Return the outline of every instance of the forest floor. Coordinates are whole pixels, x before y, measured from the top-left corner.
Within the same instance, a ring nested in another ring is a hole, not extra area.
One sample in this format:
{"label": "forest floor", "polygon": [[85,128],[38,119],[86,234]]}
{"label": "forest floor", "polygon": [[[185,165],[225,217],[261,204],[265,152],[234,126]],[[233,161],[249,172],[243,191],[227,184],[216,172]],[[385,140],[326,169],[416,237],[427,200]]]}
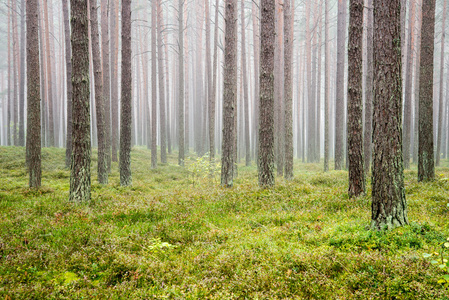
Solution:
{"label": "forest floor", "polygon": [[[0,299],[137,299],[401,299],[449,299],[449,290],[437,282],[442,272],[423,257],[423,253],[442,250],[440,245],[449,235],[449,163],[444,159],[442,167],[437,168],[437,181],[418,184],[416,168],[405,172],[408,213],[410,225],[387,232],[376,232],[366,229],[370,222],[371,190],[363,198],[347,199],[347,171],[321,172],[322,165],[296,163],[294,181],[276,180],[276,188],[263,190],[258,187],[256,166],[240,168],[234,187],[230,189],[219,187],[218,175],[212,180],[202,165],[187,158],[186,168],[178,167],[176,155],[169,155],[169,163],[150,169],[150,151],[136,147],[132,153],[133,187],[120,188],[117,162],[113,164],[109,184],[101,187],[96,180],[96,149],[93,154],[92,172],[92,202],[79,204],[68,202],[70,172],[64,168],[64,149],[43,149],[43,187],[38,191],[27,189],[28,177],[24,168],[24,148],[0,147]],[[194,181],[191,170],[196,170],[197,176]]]}

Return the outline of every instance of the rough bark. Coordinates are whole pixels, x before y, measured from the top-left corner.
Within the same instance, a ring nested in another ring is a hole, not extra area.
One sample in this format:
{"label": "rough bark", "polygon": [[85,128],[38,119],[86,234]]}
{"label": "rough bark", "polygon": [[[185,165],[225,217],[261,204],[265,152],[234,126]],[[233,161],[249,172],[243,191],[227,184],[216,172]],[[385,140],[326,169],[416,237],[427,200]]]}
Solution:
{"label": "rough bark", "polygon": [[364,5],[363,0],[350,0],[350,6],[348,59],[348,102],[347,107],[348,121],[347,126],[348,158],[349,166],[348,170],[349,180],[349,186],[348,191],[349,197],[357,197],[365,193],[365,179],[363,153],[363,121],[362,78],[362,58],[363,36],[363,17]]}
{"label": "rough bark", "polygon": [[285,108],[284,115],[285,125],[285,173],[284,175],[286,179],[293,179],[293,110],[292,87],[292,72],[293,38],[291,16],[291,10],[290,0],[284,0],[284,102]]}
{"label": "rough bark", "polygon": [[416,16],[417,14],[416,25],[416,35],[415,56],[414,74],[415,72],[414,81],[414,129],[413,134],[414,138],[413,147],[413,163],[417,164],[418,162],[419,127],[419,101],[420,79],[420,74],[421,50],[421,40],[422,18],[422,0],[417,0],[417,9]]}
{"label": "rough bark", "polygon": [[233,185],[234,170],[235,154],[235,139],[236,133],[235,122],[236,114],[237,92],[237,0],[226,0],[225,5],[225,21],[226,25],[225,34],[225,45],[224,76],[223,109],[223,134],[222,153],[221,186],[230,187]]}
{"label": "rough bark", "polygon": [[374,78],[375,83],[373,125],[373,164],[372,187],[372,215],[371,228],[377,230],[389,229],[408,224],[403,172],[402,141],[402,110],[401,65],[400,16],[400,0],[375,0],[374,5]]}
{"label": "rough bark", "polygon": [[342,0],[338,0],[338,12],[337,55],[337,64],[336,87],[336,101],[335,112],[336,116],[335,123],[335,170],[342,170],[344,163],[344,143],[343,139],[344,131],[344,77],[345,55],[346,26],[346,1]]}
{"label": "rough bark", "polygon": [[439,95],[438,122],[437,147],[436,152],[436,156],[435,165],[438,166],[440,165],[440,161],[442,149],[442,140],[443,126],[442,128],[443,120],[443,94],[444,86],[443,82],[444,72],[444,56],[445,32],[446,14],[447,0],[444,0],[443,10],[442,23],[441,49],[440,64],[440,77]]}
{"label": "rough bark", "polygon": [[118,161],[117,151],[118,147],[118,117],[119,119],[118,112],[118,57],[119,39],[118,34],[119,30],[118,21],[118,1],[110,1],[110,42],[110,49],[111,53],[110,57],[111,75],[111,140],[111,159],[114,163]]}
{"label": "rough bark", "polygon": [[64,24],[65,51],[66,73],[66,85],[67,107],[67,125],[66,147],[65,164],[68,169],[71,164],[72,140],[72,90],[72,63],[71,58],[72,52],[71,52],[70,29],[70,21],[68,7],[68,0],[62,0]]}
{"label": "rough bark", "polygon": [[77,202],[90,200],[91,190],[91,172],[90,168],[91,156],[90,117],[90,103],[89,98],[90,94],[89,85],[89,50],[88,27],[88,8],[87,1],[81,0],[70,0],[71,6],[71,29],[72,63],[73,68],[72,79],[73,92],[72,105],[72,118],[73,122],[72,139],[72,153],[69,200]]}
{"label": "rough bark", "polygon": [[45,35],[46,67],[47,89],[47,97],[48,123],[47,144],[50,148],[55,146],[54,119],[54,112],[53,108],[54,98],[52,87],[52,82],[51,78],[52,70],[51,58],[50,49],[50,33],[49,28],[48,5],[48,0],[44,0],[43,4],[44,16]]}
{"label": "rough bark", "polygon": [[106,152],[105,129],[105,116],[103,92],[103,83],[101,63],[99,35],[97,5],[97,0],[89,0],[90,9],[91,37],[91,44],[93,65],[95,97],[97,131],[98,147],[98,162],[97,164],[98,180],[100,184],[108,184],[108,179],[107,161]]}
{"label": "rough bark", "polygon": [[122,0],[122,64],[121,68],[122,72],[121,81],[121,102],[120,135],[120,182],[121,186],[128,186],[132,184],[131,163],[131,144],[132,122],[132,77],[131,56],[132,52],[131,43],[131,0]]}
{"label": "rough bark", "polygon": [[367,14],[366,19],[367,26],[366,31],[366,41],[367,45],[366,52],[366,70],[365,103],[365,112],[364,135],[364,166],[365,174],[369,173],[370,169],[372,154],[372,127],[373,105],[374,90],[373,83],[373,14],[373,0],[366,0],[367,6],[365,10]]}
{"label": "rough bark", "polygon": [[259,167],[258,171],[259,185],[263,187],[273,186],[275,182],[274,175],[274,85],[274,55],[275,33],[275,0],[261,0],[261,27],[260,36],[261,40],[260,63],[261,61],[259,79],[260,77],[260,95],[259,118]]}
{"label": "rough bark", "polygon": [[245,1],[243,0],[241,2],[241,27],[242,45],[241,49],[242,63],[243,86],[244,114],[245,150],[245,163],[247,167],[251,164],[250,141],[249,115],[249,110],[248,87],[247,69],[246,48],[246,37],[245,30],[246,32],[245,11]]}
{"label": "rough bark", "polygon": [[435,0],[424,0],[422,8],[422,40],[421,51],[420,74],[419,112],[419,137],[418,160],[418,181],[426,181],[433,180],[435,176],[434,155],[433,124],[433,78],[434,56],[435,7]]}
{"label": "rough bark", "polygon": [[26,0],[27,36],[27,58],[27,131],[27,148],[29,179],[29,184],[30,188],[39,188],[41,185],[41,141],[40,102],[39,47],[29,45],[38,45],[39,41],[38,32],[38,4],[37,0]]}

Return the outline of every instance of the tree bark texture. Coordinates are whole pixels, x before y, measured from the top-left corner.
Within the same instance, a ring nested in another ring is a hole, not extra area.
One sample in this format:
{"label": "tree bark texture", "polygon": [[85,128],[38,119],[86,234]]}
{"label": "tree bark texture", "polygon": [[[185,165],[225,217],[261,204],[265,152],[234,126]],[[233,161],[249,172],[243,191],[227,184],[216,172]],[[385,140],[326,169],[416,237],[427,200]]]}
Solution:
{"label": "tree bark texture", "polygon": [[[324,120],[325,124],[324,139],[324,172],[329,171],[329,159],[330,155],[329,151],[330,146],[329,133],[329,121],[330,113],[329,109],[330,95],[330,60],[329,37],[329,6],[328,1],[325,1],[325,42],[324,40],[325,46],[325,79],[324,77],[325,83],[325,111]],[[299,117],[298,122],[299,124]],[[299,142],[298,147],[299,149]]]}
{"label": "tree bark texture", "polygon": [[389,229],[408,224],[403,172],[402,141],[402,105],[401,60],[400,20],[400,0],[375,0],[374,5],[374,79],[375,88],[373,123],[373,164],[372,187],[372,215],[371,228],[378,230]]}
{"label": "tree bark texture", "polygon": [[157,0],[152,1],[151,14],[151,90],[152,94],[151,99],[151,119],[152,123],[151,130],[151,168],[157,168],[157,60],[157,36],[156,38],[157,33],[156,29],[157,25]]}
{"label": "tree bark texture", "polygon": [[25,134],[24,130],[25,118],[24,101],[25,95],[25,0],[21,0],[21,25],[20,48],[20,66],[19,89],[19,117],[18,146],[25,146]]}
{"label": "tree bark texture", "polygon": [[273,186],[275,182],[274,173],[274,55],[275,33],[275,0],[261,0],[261,25],[260,36],[261,40],[260,59],[260,72],[259,76],[260,80],[259,131],[259,167],[258,171],[259,185],[263,187]]}
{"label": "tree bark texture", "polygon": [[422,8],[422,38],[421,51],[420,74],[419,112],[419,135],[418,158],[418,181],[426,181],[433,180],[435,176],[434,155],[433,124],[433,79],[434,57],[435,6],[435,0],[424,0]]}
{"label": "tree bark texture", "polygon": [[226,0],[225,5],[225,21],[226,25],[225,34],[225,46],[224,77],[223,108],[223,132],[222,155],[221,186],[230,187],[233,185],[234,170],[235,154],[235,143],[236,129],[235,123],[237,104],[237,0]]}
{"label": "tree bark texture", "polygon": [[363,17],[364,5],[363,0],[350,0],[349,36],[348,55],[348,97],[347,112],[348,116],[347,129],[349,170],[349,186],[348,191],[349,197],[357,197],[365,193],[365,179],[363,149],[363,121],[362,78],[362,58],[363,36]]}
{"label": "tree bark texture", "polygon": [[111,170],[111,101],[110,94],[111,96],[110,87],[110,67],[109,63],[110,59],[109,54],[110,54],[109,47],[109,18],[108,14],[109,10],[109,0],[101,0],[101,41],[102,45],[101,49],[102,53],[102,64],[103,86],[104,110],[105,114],[105,135],[106,151],[105,151],[107,163],[108,171],[109,173]]}
{"label": "tree bark texture", "polygon": [[95,97],[97,129],[98,149],[97,177],[100,184],[108,184],[108,176],[105,134],[105,112],[104,108],[103,85],[102,71],[100,49],[98,18],[97,5],[97,0],[89,0],[90,7],[91,27],[91,44],[93,62]]}
{"label": "tree bark texture", "polygon": [[158,55],[158,72],[159,94],[160,122],[161,156],[161,163],[167,163],[167,135],[166,120],[165,97],[165,90],[164,83],[165,85],[164,74],[164,50],[163,39],[162,16],[162,5],[161,0],[158,0],[157,5],[157,33]]}
{"label": "tree bark texture", "polygon": [[444,57],[445,53],[444,49],[445,39],[445,32],[446,14],[447,0],[444,0],[443,10],[442,23],[441,49],[440,64],[440,79],[439,94],[438,123],[437,146],[436,152],[436,156],[435,165],[438,166],[440,165],[440,161],[442,149],[442,134],[444,129],[442,128],[443,122],[443,104],[444,102],[443,97],[444,83],[443,85],[444,79]]}
{"label": "tree bark texture", "polygon": [[71,164],[72,142],[72,95],[73,91],[72,86],[72,61],[71,59],[72,53],[70,37],[70,20],[68,6],[68,0],[62,0],[64,24],[65,51],[66,73],[66,85],[67,107],[67,125],[66,147],[65,164],[68,169]]}
{"label": "tree bark texture", "polygon": [[39,70],[40,66],[39,57],[39,47],[35,46],[39,44],[38,29],[38,5],[37,0],[26,0],[27,36],[27,95],[27,130],[28,136],[27,135],[29,183],[30,188],[39,188],[41,185],[41,122],[40,99],[40,75]]}
{"label": "tree bark texture", "polygon": [[244,121],[245,143],[245,165],[249,167],[251,163],[250,140],[249,115],[248,82],[247,72],[246,45],[246,37],[245,30],[246,32],[245,11],[245,1],[243,0],[241,2],[241,24],[242,46],[241,50],[242,60],[243,89],[244,111]]}
{"label": "tree bark texture", "polygon": [[121,104],[120,135],[120,184],[123,186],[128,186],[132,184],[131,167],[131,143],[132,121],[132,78],[131,55],[132,51],[131,46],[131,0],[122,0],[122,60],[121,93]]}
{"label": "tree bark texture", "polygon": [[117,150],[119,141],[118,140],[119,136],[118,129],[118,120],[119,116],[118,107],[118,55],[119,41],[118,34],[119,30],[118,21],[118,1],[110,1],[110,49],[111,53],[110,57],[111,75],[111,139],[111,159],[114,163],[118,161]]}
{"label": "tree bark texture", "polygon": [[215,18],[214,37],[214,41],[213,66],[212,64],[213,72],[213,80],[211,93],[209,96],[209,127],[210,157],[211,163],[215,157],[216,148],[215,143],[215,123],[216,101],[217,79],[218,42],[218,26],[219,4],[219,0],[216,0],[215,9]]}
{"label": "tree bark texture", "polygon": [[72,155],[69,200],[74,202],[89,201],[91,194],[91,172],[90,168],[91,158],[90,114],[89,64],[88,14],[88,6],[87,1],[81,0],[71,0],[71,26],[72,64],[73,68],[72,79],[73,92],[72,105],[72,118],[73,122],[72,139]]}
{"label": "tree bark texture", "polygon": [[367,61],[366,64],[366,75],[365,98],[365,110],[364,143],[364,166],[365,174],[368,174],[370,169],[372,154],[372,137],[373,103],[374,92],[373,81],[373,12],[373,0],[366,0],[367,6],[365,10],[367,14],[366,19],[367,26],[366,33],[366,43],[367,41],[366,56]]}
{"label": "tree bark texture", "polygon": [[293,36],[291,19],[292,11],[290,0],[284,0],[284,103],[285,109],[284,113],[285,127],[285,173],[284,175],[286,179],[293,179],[293,120],[292,75]]}

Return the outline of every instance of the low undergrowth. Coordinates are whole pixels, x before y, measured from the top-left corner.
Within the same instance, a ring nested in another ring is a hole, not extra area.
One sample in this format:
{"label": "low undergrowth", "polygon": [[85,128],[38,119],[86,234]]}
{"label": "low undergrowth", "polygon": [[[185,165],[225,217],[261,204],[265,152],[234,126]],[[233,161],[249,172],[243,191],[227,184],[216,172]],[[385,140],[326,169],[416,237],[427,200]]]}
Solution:
{"label": "low undergrowth", "polygon": [[349,199],[347,193],[347,173],[343,171],[320,172],[321,166],[317,164],[295,164],[295,179],[289,182],[278,178],[274,189],[262,190],[258,188],[256,167],[241,167],[232,189],[221,188],[216,177],[201,173],[204,168],[195,166],[204,163],[192,157],[185,163],[194,165],[190,168],[178,168],[176,155],[169,155],[169,163],[150,169],[150,152],[140,148],[132,149],[133,187],[120,188],[117,162],[113,164],[108,186],[100,186],[96,180],[96,164],[92,166],[92,202],[77,204],[68,202],[69,171],[64,169],[64,149],[43,149],[43,188],[37,191],[28,189],[23,148],[1,147],[0,154],[0,299],[103,299],[107,298],[186,299],[449,299],[449,292],[437,279],[445,273],[423,258],[423,253],[434,253],[449,234],[449,211],[448,206],[449,171],[448,163],[437,169],[437,181],[423,184],[416,181],[416,169],[405,172],[410,225],[387,232],[374,232],[366,229],[370,219],[370,189],[365,197]]}

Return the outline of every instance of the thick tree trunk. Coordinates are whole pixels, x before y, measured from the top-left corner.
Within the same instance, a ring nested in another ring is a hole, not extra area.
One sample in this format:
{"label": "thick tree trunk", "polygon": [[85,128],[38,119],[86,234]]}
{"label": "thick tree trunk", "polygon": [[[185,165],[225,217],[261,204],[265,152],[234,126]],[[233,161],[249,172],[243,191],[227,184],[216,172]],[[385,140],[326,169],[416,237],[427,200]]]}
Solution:
{"label": "thick tree trunk", "polygon": [[374,123],[373,140],[374,145],[373,153],[372,200],[372,215],[371,228],[378,230],[389,229],[408,224],[403,172],[402,141],[402,109],[401,64],[400,17],[400,0],[375,0],[374,5],[374,73],[375,87],[373,125]]}
{"label": "thick tree trunk", "polygon": [[435,0],[424,0],[422,8],[422,39],[421,52],[420,75],[419,111],[419,137],[418,160],[418,181],[424,181],[433,180],[435,176],[434,153],[433,126],[433,78],[434,56],[434,39],[435,17]]}
{"label": "thick tree trunk", "polygon": [[97,0],[89,0],[90,5],[91,29],[91,43],[94,75],[94,79],[96,115],[98,147],[98,162],[97,166],[98,176],[98,180],[100,184],[108,184],[108,176],[105,134],[105,115],[103,91],[103,81],[101,61],[100,51],[99,30],[98,25]]}
{"label": "thick tree trunk", "polygon": [[340,171],[343,167],[344,161],[344,143],[343,139],[344,131],[344,77],[345,55],[346,26],[346,1],[342,0],[338,0],[338,17],[337,50],[337,64],[336,87],[336,101],[335,112],[336,116],[335,123],[335,169]]}
{"label": "thick tree trunk", "polygon": [[349,197],[357,197],[365,193],[365,177],[363,161],[363,111],[362,88],[362,58],[363,36],[363,17],[364,5],[363,0],[350,0],[350,7],[349,31],[348,60],[348,100],[347,111],[348,115],[347,134],[348,141],[349,181],[349,186],[348,191]]}
{"label": "thick tree trunk", "polygon": [[158,72],[159,94],[160,122],[159,127],[160,125],[161,153],[161,163],[167,163],[167,142],[166,120],[165,97],[165,90],[164,83],[165,85],[164,74],[164,50],[163,39],[162,16],[162,11],[161,0],[158,0],[157,5],[157,33],[158,55]]}
{"label": "thick tree trunk", "polygon": [[236,130],[235,126],[237,95],[237,0],[226,0],[225,5],[225,21],[226,25],[225,34],[225,50],[224,73],[223,113],[223,133],[222,156],[221,183],[222,186],[230,187],[233,185],[235,154],[235,144]]}
{"label": "thick tree trunk", "polygon": [[26,24],[27,28],[27,99],[27,148],[29,179],[29,184],[30,188],[39,188],[41,185],[41,126],[40,98],[39,53],[39,47],[35,46],[39,44],[38,29],[38,5],[37,0],[27,0],[26,3],[27,20]]}
{"label": "thick tree trunk", "polygon": [[131,165],[131,144],[132,122],[132,86],[131,47],[131,0],[122,0],[122,65],[121,69],[122,73],[121,80],[121,97],[120,140],[120,182],[121,186],[128,186],[132,184]]}
{"label": "thick tree trunk", "polygon": [[442,125],[443,123],[443,97],[444,83],[443,85],[444,77],[444,59],[445,51],[444,53],[445,33],[446,11],[447,4],[447,0],[444,0],[443,12],[442,21],[442,30],[441,45],[440,68],[440,75],[439,98],[438,121],[437,147],[436,152],[436,158],[435,162],[436,166],[440,165],[442,137],[443,129]]}
{"label": "thick tree trunk", "polygon": [[71,32],[72,58],[73,73],[72,76],[73,96],[72,101],[72,118],[73,122],[72,141],[72,155],[69,200],[77,202],[90,200],[91,190],[90,170],[91,154],[90,121],[90,104],[89,97],[90,93],[89,86],[89,50],[88,27],[88,8],[87,1],[81,0],[71,0]]}
{"label": "thick tree trunk", "polygon": [[274,55],[275,33],[275,0],[261,0],[261,27],[260,36],[261,40],[260,65],[260,92],[259,123],[259,185],[263,187],[273,186],[275,182],[274,175],[274,85]]}
{"label": "thick tree trunk", "polygon": [[291,18],[291,10],[290,0],[284,0],[284,96],[285,114],[284,118],[285,122],[285,179],[293,179],[293,110],[292,87],[292,65],[293,43],[293,34]]}

